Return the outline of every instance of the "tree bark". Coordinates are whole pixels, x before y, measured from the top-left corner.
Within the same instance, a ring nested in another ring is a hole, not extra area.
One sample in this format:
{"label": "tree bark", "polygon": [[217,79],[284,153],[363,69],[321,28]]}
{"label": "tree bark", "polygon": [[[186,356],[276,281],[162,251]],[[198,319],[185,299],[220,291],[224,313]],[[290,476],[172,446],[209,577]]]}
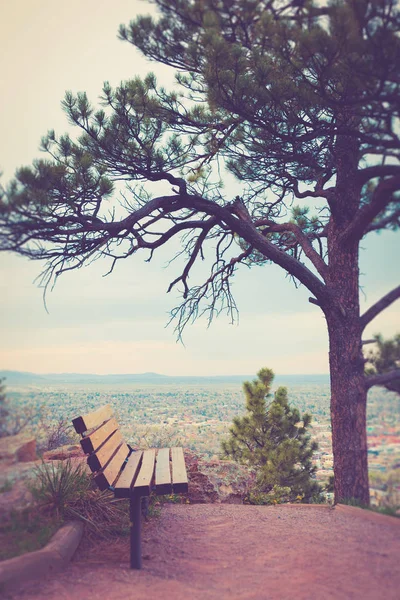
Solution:
{"label": "tree bark", "polygon": [[335,502],[354,501],[361,505],[369,505],[368,462],[366,424],[367,388],[364,372],[364,362],[362,350],[362,325],[360,317],[359,296],[359,240],[356,238],[343,241],[343,233],[354,219],[360,208],[360,186],[357,180],[358,158],[358,146],[356,141],[345,137],[339,137],[335,148],[338,168],[334,203],[327,235],[329,267],[326,283],[331,299],[323,308],[327,321],[329,336],[329,359],[330,363],[332,440],[335,478]]}
{"label": "tree bark", "polygon": [[330,352],[331,406],[332,441],[334,461],[335,485],[335,503],[352,500],[362,505],[369,505],[369,492],[366,423],[367,391],[363,372],[364,368],[361,352],[361,336],[357,320],[331,315],[327,318],[328,322]]}
{"label": "tree bark", "polygon": [[362,505],[369,505],[369,494],[366,427],[367,388],[364,372],[364,362],[362,350],[362,326],[360,317],[359,296],[358,241],[345,248],[339,241],[341,228],[332,223],[329,238],[329,277],[327,284],[333,300],[324,309],[327,321],[329,336],[329,356],[330,366],[332,439],[335,480],[335,502],[354,501]]}

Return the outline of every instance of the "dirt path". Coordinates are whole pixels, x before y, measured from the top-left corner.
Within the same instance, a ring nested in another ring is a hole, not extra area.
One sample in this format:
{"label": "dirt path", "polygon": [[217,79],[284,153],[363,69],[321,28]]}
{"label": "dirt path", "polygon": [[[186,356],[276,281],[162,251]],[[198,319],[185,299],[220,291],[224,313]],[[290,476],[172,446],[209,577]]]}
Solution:
{"label": "dirt path", "polygon": [[28,600],[120,600],[156,598],[182,600],[232,599],[237,600],[369,599],[400,600],[400,524],[389,517],[372,516],[366,511],[303,506],[287,507],[264,507],[214,504],[210,505],[164,505],[160,518],[153,520],[144,527],[143,544],[144,568],[141,572],[128,570],[129,547],[126,540],[117,544],[102,544],[94,551],[80,550],[67,570],[41,583],[31,584],[30,589],[18,594],[18,599]]}

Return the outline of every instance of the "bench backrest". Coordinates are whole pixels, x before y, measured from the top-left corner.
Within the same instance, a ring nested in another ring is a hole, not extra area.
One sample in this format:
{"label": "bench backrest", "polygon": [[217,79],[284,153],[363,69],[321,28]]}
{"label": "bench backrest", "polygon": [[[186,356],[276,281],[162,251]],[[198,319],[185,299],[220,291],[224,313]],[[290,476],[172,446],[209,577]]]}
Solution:
{"label": "bench backrest", "polygon": [[93,412],[75,418],[72,422],[76,432],[83,436],[80,442],[84,452],[89,455],[87,461],[91,471],[95,473],[94,480],[102,491],[112,486],[117,497],[129,497],[133,495],[148,496],[154,481],[156,493],[167,494],[173,491],[177,493],[185,493],[188,489],[187,477],[183,452],[182,448],[173,448],[153,449],[142,451],[134,451],[126,444],[120,431],[111,406],[106,405]]}
{"label": "bench backrest", "polygon": [[84,452],[89,455],[87,461],[92,472],[96,473],[94,478],[100,489],[106,489],[111,486],[119,474],[123,465],[131,451],[122,436],[110,405],[106,405],[95,411],[78,417],[72,421],[74,427],[77,433],[80,433],[83,437],[80,443]]}

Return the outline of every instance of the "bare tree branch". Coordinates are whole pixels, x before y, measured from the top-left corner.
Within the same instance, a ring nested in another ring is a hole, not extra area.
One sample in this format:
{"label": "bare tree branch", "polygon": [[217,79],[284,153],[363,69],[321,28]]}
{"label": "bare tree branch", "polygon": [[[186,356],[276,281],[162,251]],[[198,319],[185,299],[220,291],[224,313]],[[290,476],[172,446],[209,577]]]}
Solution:
{"label": "bare tree branch", "polygon": [[255,226],[264,226],[268,227],[268,232],[291,232],[294,236],[306,255],[323,278],[325,280],[328,273],[328,268],[326,264],[319,254],[314,249],[309,239],[295,223],[288,223],[278,224],[272,221],[264,219],[262,219],[255,222]]}
{"label": "bare tree branch", "polygon": [[341,241],[344,243],[357,239],[361,239],[368,229],[369,226],[381,211],[385,209],[387,205],[394,201],[394,193],[400,190],[400,174],[388,179],[384,179],[379,183],[374,191],[370,202],[359,209],[358,213],[341,235]]}
{"label": "bare tree branch", "polygon": [[204,227],[195,244],[194,248],[191,253],[189,260],[186,265],[181,275],[173,281],[170,284],[167,291],[170,292],[175,285],[180,281],[184,284],[184,289],[183,298],[186,299],[189,293],[189,287],[187,281],[190,271],[198,256],[202,250],[202,246],[206,238],[208,233],[216,223],[216,219],[210,218],[206,223]]}
{"label": "bare tree branch", "polygon": [[[175,330],[178,334],[179,339],[182,339],[182,333],[187,324],[208,312],[208,321],[210,324],[214,316],[218,316],[221,312],[225,311],[230,315],[232,324],[237,319],[238,311],[231,289],[231,278],[238,264],[242,262],[251,255],[253,248],[249,247],[239,255],[226,262],[222,260],[218,250],[211,274],[205,282],[200,286],[189,289],[182,304],[175,308],[171,312],[171,321],[176,318],[177,322]],[[217,305],[217,300],[221,301],[218,309]]]}
{"label": "bare tree branch", "polygon": [[382,374],[366,377],[366,386],[368,390],[373,386],[378,385],[378,386],[387,384],[391,382],[400,380],[400,369],[396,369],[389,372]]}
{"label": "bare tree branch", "polygon": [[319,307],[321,307],[320,303],[315,298],[311,297],[309,297],[308,301],[313,304]]}
{"label": "bare tree branch", "polygon": [[[0,225],[4,231],[10,230],[11,234],[2,236],[2,249],[13,249],[34,259],[48,261],[43,278],[43,286],[47,286],[53,278],[66,271],[78,268],[87,261],[95,258],[96,254],[113,258],[114,262],[121,257],[129,257],[141,248],[153,251],[175,236],[185,231],[200,229],[206,232],[188,252],[197,256],[206,237],[213,235],[214,228],[231,232],[267,259],[283,267],[293,277],[306,286],[322,305],[329,302],[329,294],[323,282],[294,255],[290,254],[293,247],[275,240],[270,241],[252,218],[247,210],[243,213],[233,210],[231,203],[223,206],[214,200],[209,200],[198,195],[187,193],[184,185],[175,178],[164,177],[168,182],[177,185],[182,192],[154,198],[143,203],[139,201],[128,216],[119,220],[113,217],[108,221],[97,216],[97,199],[89,202],[84,197],[75,203],[63,198],[45,204],[41,212],[28,204],[17,207],[10,220],[8,213],[0,214]],[[270,231],[289,231],[320,273],[326,275],[326,266],[319,254],[315,251],[307,237],[297,225],[289,224],[283,228],[269,220]],[[189,258],[186,271],[172,285],[181,280],[184,285],[195,258]],[[162,224],[158,233],[155,229],[157,223]],[[36,211],[34,220],[31,211]],[[34,239],[34,244],[28,242]]]}
{"label": "bare tree branch", "polygon": [[396,300],[400,297],[400,285],[388,293],[367,310],[360,318],[361,331],[363,331],[368,324],[381,312]]}
{"label": "bare tree branch", "polygon": [[400,165],[390,165],[388,164],[384,165],[380,164],[359,170],[357,177],[357,181],[361,186],[365,184],[372,179],[385,177],[392,176],[400,176]]}

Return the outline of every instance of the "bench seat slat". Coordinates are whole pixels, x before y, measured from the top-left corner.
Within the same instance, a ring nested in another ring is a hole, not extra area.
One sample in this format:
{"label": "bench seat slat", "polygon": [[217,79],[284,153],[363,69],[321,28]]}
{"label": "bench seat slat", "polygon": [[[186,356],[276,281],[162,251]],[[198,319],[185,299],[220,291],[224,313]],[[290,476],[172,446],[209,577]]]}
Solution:
{"label": "bench seat slat", "polygon": [[123,498],[130,498],[131,488],[139,469],[143,453],[142,451],[136,451],[131,453],[129,457],[126,465],[117,481],[115,485],[114,493],[116,497]]}
{"label": "bench seat slat", "polygon": [[115,418],[112,418],[106,422],[89,435],[84,438],[80,440],[81,447],[86,454],[90,454],[99,448],[99,447],[112,433],[118,429],[118,424]]}
{"label": "bench seat slat", "polygon": [[76,418],[72,421],[74,427],[77,433],[81,434],[90,429],[97,427],[107,420],[112,417],[112,406],[108,404],[104,406],[93,412],[87,413],[86,415],[80,416]]}
{"label": "bench seat slat", "polygon": [[183,450],[181,447],[171,448],[172,470],[172,477],[173,493],[186,493],[188,490],[188,481]]}
{"label": "bench seat slat", "polygon": [[98,471],[105,467],[108,462],[113,454],[121,444],[124,446],[126,456],[130,450],[124,441],[121,432],[117,429],[112,436],[94,453],[88,457],[87,462],[92,472]]}
{"label": "bench seat slat", "polygon": [[170,466],[170,449],[168,448],[158,449],[156,461],[155,479],[156,493],[161,494],[170,494],[172,491],[171,477]]}
{"label": "bench seat slat", "polygon": [[94,479],[100,490],[104,490],[113,485],[121,470],[123,464],[128,455],[129,450],[128,450],[126,444],[122,444],[111,460],[102,471],[99,472],[94,478]]}
{"label": "bench seat slat", "polygon": [[150,492],[150,489],[154,473],[155,459],[155,449],[151,449],[143,452],[143,455],[141,467],[133,487],[133,494],[140,496],[149,496]]}

